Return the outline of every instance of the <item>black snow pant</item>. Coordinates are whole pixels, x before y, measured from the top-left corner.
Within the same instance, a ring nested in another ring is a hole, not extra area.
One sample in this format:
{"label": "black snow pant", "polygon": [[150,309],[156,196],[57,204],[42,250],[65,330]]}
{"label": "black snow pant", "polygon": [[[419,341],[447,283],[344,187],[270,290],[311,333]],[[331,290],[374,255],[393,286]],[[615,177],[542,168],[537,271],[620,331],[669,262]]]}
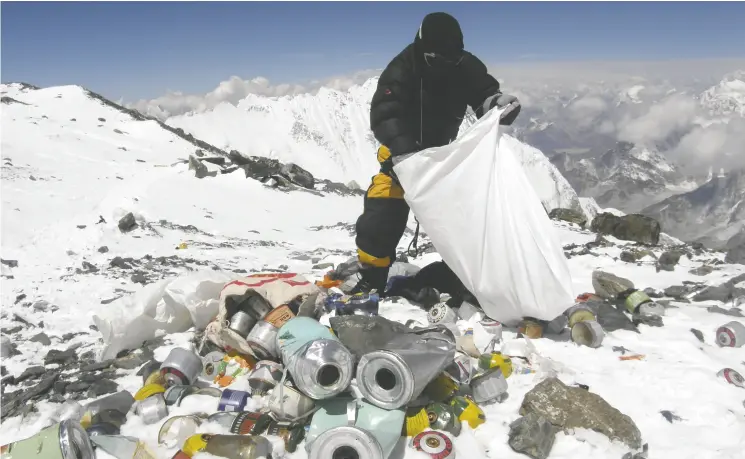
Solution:
{"label": "black snow pant", "polygon": [[388,271],[396,258],[396,249],[405,231],[410,208],[404,199],[404,189],[394,180],[384,163],[391,157],[388,147],[382,146],[377,151],[377,158],[381,166],[381,171],[372,178],[372,182],[365,195],[363,212],[356,222],[356,241],[358,258],[360,262],[370,268],[363,270],[363,277],[381,292],[385,286]]}

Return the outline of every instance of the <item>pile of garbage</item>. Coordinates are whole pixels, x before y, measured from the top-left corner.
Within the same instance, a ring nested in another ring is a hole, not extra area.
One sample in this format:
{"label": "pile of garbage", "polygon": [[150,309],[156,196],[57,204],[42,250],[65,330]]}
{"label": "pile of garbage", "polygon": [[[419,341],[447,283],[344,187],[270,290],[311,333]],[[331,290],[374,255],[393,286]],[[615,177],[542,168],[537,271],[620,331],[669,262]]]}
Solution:
{"label": "pile of garbage", "polygon": [[[540,372],[547,376],[524,399],[518,420],[511,424],[509,446],[533,458],[547,458],[556,432],[562,428],[587,427],[627,443],[632,450],[642,448],[641,434],[630,419],[584,388],[567,387],[557,379],[551,360],[502,340],[503,324],[488,317],[474,299],[440,293],[431,286],[412,291],[400,287],[402,295],[421,300],[429,323],[392,321],[379,314],[379,293],[351,295],[347,293],[356,280],[353,263],[343,264],[315,283],[296,273],[257,274],[227,282],[220,293],[218,314],[209,324],[194,349],[174,347],[162,362],[152,360],[139,369],[143,386],[134,394],[124,390],[84,405],[68,400],[53,417],[53,424],[30,438],[0,447],[4,459],[93,459],[97,448],[118,459],[155,459],[159,457],[140,439],[121,434],[121,427],[134,415],[147,425],[159,425],[158,444],[177,451],[170,459],[186,459],[203,452],[230,459],[278,458],[304,447],[311,459],[388,459],[401,437],[407,437],[408,447],[439,459],[455,459],[454,438],[460,435],[463,422],[475,429],[487,420],[482,406],[506,401],[511,375]],[[571,339],[581,346],[600,347],[606,330],[634,329],[638,323],[661,324],[665,308],[624,279],[599,271],[593,277],[594,294],[581,295],[574,306],[551,322],[527,318],[516,325],[520,337],[537,338],[570,330]],[[745,339],[745,326],[733,321],[718,330],[718,345],[741,347]],[[186,399],[198,396],[214,399],[198,413],[174,416],[169,414]],[[720,376],[744,388],[743,377],[731,369],[723,369]],[[413,276],[399,265],[385,293],[397,282]],[[231,434],[205,433],[203,425],[216,422]],[[586,415],[584,402],[608,415]],[[280,437],[284,447],[278,447],[267,436]]]}

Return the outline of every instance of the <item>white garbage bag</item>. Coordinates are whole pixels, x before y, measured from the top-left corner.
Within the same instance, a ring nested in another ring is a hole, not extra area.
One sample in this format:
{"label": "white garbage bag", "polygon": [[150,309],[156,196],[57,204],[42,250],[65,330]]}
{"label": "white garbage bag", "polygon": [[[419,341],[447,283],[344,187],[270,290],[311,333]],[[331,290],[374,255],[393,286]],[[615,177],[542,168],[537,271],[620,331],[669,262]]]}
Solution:
{"label": "white garbage bag", "polygon": [[449,145],[429,149],[394,159],[394,170],[405,191],[405,199],[443,259],[478,300],[490,318],[504,322],[510,322],[526,316],[550,321],[573,305],[572,280],[563,250],[555,230],[521,165],[503,141],[498,122],[501,111],[494,109]]}
{"label": "white garbage bag", "polygon": [[218,313],[220,293],[225,284],[238,277],[214,270],[206,270],[183,276],[166,279],[148,285],[134,295],[122,298],[101,308],[92,318],[103,338],[104,346],[98,357],[99,361],[115,357],[120,351],[139,347],[143,342],[164,334],[183,332],[194,326],[198,329],[204,329]]}

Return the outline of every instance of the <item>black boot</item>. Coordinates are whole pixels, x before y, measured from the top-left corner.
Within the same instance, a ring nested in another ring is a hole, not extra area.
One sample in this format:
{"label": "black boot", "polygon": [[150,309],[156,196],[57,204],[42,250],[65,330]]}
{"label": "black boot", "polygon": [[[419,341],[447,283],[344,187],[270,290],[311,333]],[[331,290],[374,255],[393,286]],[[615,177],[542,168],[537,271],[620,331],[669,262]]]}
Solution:
{"label": "black boot", "polygon": [[365,293],[369,293],[373,290],[375,290],[382,296],[385,290],[387,282],[389,268],[383,268],[374,267],[370,268],[366,268],[359,271],[361,278],[355,287],[351,290],[350,294]]}

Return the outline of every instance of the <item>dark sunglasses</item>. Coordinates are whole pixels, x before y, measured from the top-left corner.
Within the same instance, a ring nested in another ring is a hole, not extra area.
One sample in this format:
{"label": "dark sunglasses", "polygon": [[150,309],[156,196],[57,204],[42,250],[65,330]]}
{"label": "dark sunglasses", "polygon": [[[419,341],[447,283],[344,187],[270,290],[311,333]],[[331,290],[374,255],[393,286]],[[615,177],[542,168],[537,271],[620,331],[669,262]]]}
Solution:
{"label": "dark sunglasses", "polygon": [[464,53],[460,53],[456,55],[445,55],[437,53],[424,53],[424,56],[426,64],[431,67],[454,67],[459,66],[464,57]]}

